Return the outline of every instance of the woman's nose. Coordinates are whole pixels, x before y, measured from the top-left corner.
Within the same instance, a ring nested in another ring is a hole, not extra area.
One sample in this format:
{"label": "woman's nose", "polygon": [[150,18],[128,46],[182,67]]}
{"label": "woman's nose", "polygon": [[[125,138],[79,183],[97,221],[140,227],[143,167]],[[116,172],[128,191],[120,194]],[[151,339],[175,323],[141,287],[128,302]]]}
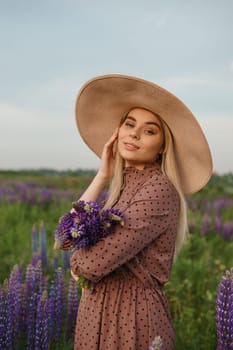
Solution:
{"label": "woman's nose", "polygon": [[139,133],[135,130],[131,130],[130,135],[132,138],[139,139],[140,138]]}

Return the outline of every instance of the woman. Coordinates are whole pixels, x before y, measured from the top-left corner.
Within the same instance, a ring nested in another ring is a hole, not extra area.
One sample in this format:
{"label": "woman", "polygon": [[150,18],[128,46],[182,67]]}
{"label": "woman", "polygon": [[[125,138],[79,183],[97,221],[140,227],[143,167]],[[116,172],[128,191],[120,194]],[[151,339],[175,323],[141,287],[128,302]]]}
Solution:
{"label": "woman", "polygon": [[94,179],[81,198],[83,201],[97,200],[104,187],[111,180],[108,197],[104,208],[117,207],[125,214],[125,227],[116,227],[115,232],[98,242],[95,246],[76,251],[71,258],[71,268],[74,278],[81,276],[95,283],[95,294],[91,293],[87,288],[83,292],[79,308],[75,339],[75,349],[114,350],[147,350],[156,335],[162,339],[163,349],[170,350],[174,348],[174,331],[168,305],[163,292],[163,285],[168,281],[173,261],[185,239],[187,230],[186,213],[184,194],[197,191],[207,183],[212,171],[212,163],[208,144],[198,123],[188,108],[171,93],[152,83],[138,78],[120,75],[106,75],[89,80],[80,91],[76,104],[76,117],[79,131],[85,142],[97,155],[101,156],[101,165]]}

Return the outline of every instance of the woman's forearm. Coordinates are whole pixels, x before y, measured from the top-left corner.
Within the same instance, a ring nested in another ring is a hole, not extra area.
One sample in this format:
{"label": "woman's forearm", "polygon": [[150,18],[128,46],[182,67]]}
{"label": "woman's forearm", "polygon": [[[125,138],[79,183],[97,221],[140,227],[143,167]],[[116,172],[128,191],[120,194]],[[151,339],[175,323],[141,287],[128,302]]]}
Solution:
{"label": "woman's forearm", "polygon": [[94,178],[91,183],[79,199],[85,201],[96,201],[104,188],[108,181],[99,171]]}

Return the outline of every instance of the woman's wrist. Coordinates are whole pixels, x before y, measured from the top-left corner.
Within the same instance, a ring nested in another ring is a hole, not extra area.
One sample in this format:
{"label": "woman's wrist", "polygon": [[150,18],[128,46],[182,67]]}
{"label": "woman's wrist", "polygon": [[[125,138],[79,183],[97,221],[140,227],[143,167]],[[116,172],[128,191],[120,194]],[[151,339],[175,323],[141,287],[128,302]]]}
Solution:
{"label": "woman's wrist", "polygon": [[106,185],[108,181],[108,178],[100,171],[98,171],[96,175],[87,189],[83,194],[80,199],[80,200],[89,201],[96,201]]}
{"label": "woman's wrist", "polygon": [[104,185],[107,184],[110,179],[109,175],[108,175],[105,173],[100,169],[99,169],[96,175],[96,177],[98,180],[99,181],[103,183]]}

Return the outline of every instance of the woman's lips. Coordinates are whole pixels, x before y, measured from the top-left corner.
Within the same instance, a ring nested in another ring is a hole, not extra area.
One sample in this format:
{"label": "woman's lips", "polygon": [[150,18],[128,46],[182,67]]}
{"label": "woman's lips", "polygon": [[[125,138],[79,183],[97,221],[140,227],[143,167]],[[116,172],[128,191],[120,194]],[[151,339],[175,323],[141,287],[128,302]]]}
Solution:
{"label": "woman's lips", "polygon": [[124,143],[126,149],[132,151],[138,150],[139,148],[139,147],[131,143]]}

